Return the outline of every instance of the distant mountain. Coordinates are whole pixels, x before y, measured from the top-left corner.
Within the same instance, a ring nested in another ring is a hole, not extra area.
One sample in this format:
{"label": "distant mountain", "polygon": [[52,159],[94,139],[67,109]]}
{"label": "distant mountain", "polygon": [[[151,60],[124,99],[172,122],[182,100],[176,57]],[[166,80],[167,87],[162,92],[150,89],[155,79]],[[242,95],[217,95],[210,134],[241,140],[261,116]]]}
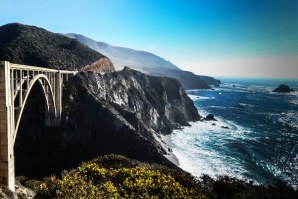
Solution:
{"label": "distant mountain", "polygon": [[17,23],[10,24],[7,24],[0,27],[0,61],[9,61],[14,63],[46,67],[59,69],[80,70],[93,70],[105,72],[114,71],[114,68],[111,62],[107,57],[96,51],[95,51],[75,40],[62,35],[50,32],[44,29],[33,26],[30,26]]}
{"label": "distant mountain", "polygon": [[161,66],[164,68],[170,69],[181,70],[177,66],[166,60],[160,57],[148,52],[143,51],[139,51],[128,48],[113,46],[103,42],[98,42],[79,34],[70,33],[65,35],[69,37],[75,39],[93,49],[107,56],[112,60],[115,67],[120,70],[125,66],[129,66],[139,68],[151,68],[155,69]]}
{"label": "distant mountain", "polygon": [[206,89],[211,87],[208,85],[217,85],[221,83],[220,81],[208,76],[200,76],[196,75],[191,72],[181,70],[180,68],[168,61],[158,56],[148,52],[135,50],[128,48],[113,46],[103,42],[98,42],[79,34],[70,33],[65,35],[69,36],[67,37],[73,38],[93,49],[105,55],[111,59],[115,67],[119,70],[126,66],[130,67],[150,75],[163,76],[175,78],[179,80],[184,88],[189,89]]}

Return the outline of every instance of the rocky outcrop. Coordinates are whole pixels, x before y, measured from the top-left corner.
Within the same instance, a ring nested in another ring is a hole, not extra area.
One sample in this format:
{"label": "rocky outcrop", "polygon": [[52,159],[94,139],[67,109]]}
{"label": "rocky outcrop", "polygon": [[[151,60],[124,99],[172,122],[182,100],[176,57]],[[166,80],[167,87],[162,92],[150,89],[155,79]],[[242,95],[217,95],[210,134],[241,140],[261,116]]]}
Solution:
{"label": "rocky outcrop", "polygon": [[[66,85],[63,93],[64,101],[63,119],[60,127],[45,127],[42,122],[44,113],[40,107],[44,107],[44,103],[26,108],[22,122],[15,144],[16,168],[17,175],[36,176],[42,176],[76,166],[82,161],[86,161],[98,156],[111,153],[120,154],[143,161],[152,162],[175,167],[165,156],[167,152],[160,144],[158,138],[160,134],[169,134],[173,129],[183,125],[188,125],[188,121],[198,121],[200,117],[192,101],[186,94],[179,81],[172,78],[149,76],[125,67],[123,71],[102,74],[93,72],[81,72],[71,79]],[[36,100],[38,95],[33,93],[29,100]],[[33,92],[38,92],[38,88],[33,88]],[[41,92],[40,100],[44,99]],[[30,121],[35,121],[33,125]]]}
{"label": "rocky outcrop", "polygon": [[33,199],[35,196],[36,195],[34,191],[30,190],[30,189],[23,186],[17,178],[15,182],[15,191],[13,192],[9,190],[6,186],[2,185],[1,184],[0,191],[0,198],[3,199]]}
{"label": "rocky outcrop", "polygon": [[214,116],[213,114],[208,114],[204,119],[204,120],[211,121],[217,121]]}
{"label": "rocky outcrop", "polygon": [[291,89],[289,86],[282,84],[277,88],[275,89],[271,92],[285,93],[295,92],[295,90]]}
{"label": "rocky outcrop", "polygon": [[111,61],[107,58],[101,58],[101,59],[89,65],[87,65],[81,68],[80,71],[87,72],[87,71],[100,72],[111,72],[115,71],[114,67]]}
{"label": "rocky outcrop", "polygon": [[171,77],[176,79],[180,81],[182,85],[185,89],[210,89],[212,84],[213,86],[221,84],[220,80],[215,79],[211,77],[195,75],[194,73],[187,71],[180,70],[164,69],[157,69],[155,70],[148,68],[144,69],[141,71],[147,74],[158,76],[162,76]]}
{"label": "rocky outcrop", "polygon": [[144,123],[143,126],[146,126],[156,132],[170,133],[175,125],[188,125],[188,121],[195,121],[199,119],[199,116],[196,109],[193,104],[192,100],[189,99],[181,85],[177,80],[164,77],[157,77],[145,75],[139,72],[126,67],[122,71],[115,73],[110,73],[102,75],[95,73],[81,73],[79,76],[82,83],[96,98],[101,99],[109,103],[117,110],[131,114],[135,116],[137,120]]}

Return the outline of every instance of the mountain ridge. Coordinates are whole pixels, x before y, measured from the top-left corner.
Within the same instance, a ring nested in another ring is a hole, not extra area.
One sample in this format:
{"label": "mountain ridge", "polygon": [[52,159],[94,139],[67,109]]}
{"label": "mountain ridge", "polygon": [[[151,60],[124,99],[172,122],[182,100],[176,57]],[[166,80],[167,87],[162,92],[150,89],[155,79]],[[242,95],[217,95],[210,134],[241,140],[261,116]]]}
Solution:
{"label": "mountain ridge", "polygon": [[25,25],[17,23],[5,24],[7,25],[0,26],[0,61],[9,61],[18,64],[32,65],[37,66],[58,69],[79,70],[85,66],[94,64],[97,61],[97,66],[103,63],[101,62],[107,63],[101,72],[110,72],[115,70],[111,62],[109,64],[108,58],[100,53],[84,45],[73,39],[60,35],[62,34],[53,33],[42,28],[34,26]]}
{"label": "mountain ridge", "polygon": [[[136,64],[136,62],[140,63],[138,67],[144,67],[155,68],[156,64],[155,62],[159,61],[160,62],[168,68],[180,70],[181,69],[177,66],[161,57],[150,52],[139,50],[135,50],[131,48],[125,47],[114,46],[109,44],[105,42],[98,42],[81,34],[71,33],[64,34],[71,38],[75,39],[93,49],[99,52],[101,52],[113,60],[114,60],[114,64],[116,68],[120,70],[125,66],[131,66],[131,64]],[[135,58],[130,57],[131,60],[127,59],[127,54],[133,55],[134,54],[142,57],[133,57]],[[126,55],[122,52],[126,51]],[[143,64],[146,63],[147,61],[147,64]]]}
{"label": "mountain ridge", "polygon": [[185,89],[207,89],[211,88],[210,85],[219,85],[221,81],[213,78],[214,77],[196,75],[191,72],[182,70],[177,66],[166,60],[154,54],[149,52],[136,50],[129,48],[113,46],[104,42],[98,42],[83,35],[79,34],[71,33],[66,34],[66,36],[76,39],[80,42],[101,53],[109,57],[112,61],[115,66],[118,70],[123,68],[124,66],[128,66],[132,68],[140,71],[147,74],[158,76],[163,76],[175,78],[179,80]]}

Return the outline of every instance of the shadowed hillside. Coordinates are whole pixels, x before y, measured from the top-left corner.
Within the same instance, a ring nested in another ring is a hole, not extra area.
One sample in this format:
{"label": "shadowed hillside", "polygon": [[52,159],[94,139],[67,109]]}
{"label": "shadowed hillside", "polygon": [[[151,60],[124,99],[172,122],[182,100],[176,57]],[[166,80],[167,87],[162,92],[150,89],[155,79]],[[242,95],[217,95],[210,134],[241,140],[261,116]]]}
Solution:
{"label": "shadowed hillside", "polygon": [[[16,23],[12,23],[0,27],[0,60],[5,61],[9,61],[14,63],[54,68],[59,69],[78,70],[83,67],[91,64],[101,59],[106,57],[100,53],[93,50],[73,39],[57,34],[48,31],[44,29],[33,26],[29,26]],[[114,69],[111,63],[104,71],[113,71]]]}

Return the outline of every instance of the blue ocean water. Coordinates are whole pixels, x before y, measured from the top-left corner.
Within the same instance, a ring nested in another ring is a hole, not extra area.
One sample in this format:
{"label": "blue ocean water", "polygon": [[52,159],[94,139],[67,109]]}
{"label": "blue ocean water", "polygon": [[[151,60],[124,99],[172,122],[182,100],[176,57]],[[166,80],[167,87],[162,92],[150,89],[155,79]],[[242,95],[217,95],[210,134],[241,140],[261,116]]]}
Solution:
{"label": "blue ocean water", "polygon": [[[298,184],[298,80],[277,80],[269,79],[265,80],[257,79],[221,79],[223,84],[211,90],[188,90],[187,93],[194,102],[201,116],[205,116],[210,113],[215,115],[217,122],[207,121],[191,123],[192,127],[186,127],[182,130],[175,130],[172,135],[172,140],[175,145],[173,151],[179,160],[180,167],[196,176],[200,176],[204,173],[214,177],[221,175],[226,175],[242,179],[251,180],[257,183],[269,183],[278,178],[285,180],[297,188]],[[289,94],[281,94],[270,92],[281,83],[286,84],[297,91]]]}

